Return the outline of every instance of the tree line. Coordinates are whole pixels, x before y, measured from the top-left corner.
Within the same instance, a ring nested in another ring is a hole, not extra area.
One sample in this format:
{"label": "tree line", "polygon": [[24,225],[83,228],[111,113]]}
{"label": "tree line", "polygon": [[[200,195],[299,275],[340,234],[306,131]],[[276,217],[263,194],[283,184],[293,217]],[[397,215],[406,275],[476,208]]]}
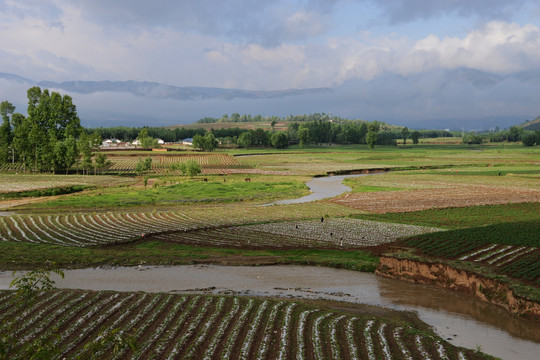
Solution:
{"label": "tree line", "polygon": [[35,172],[68,172],[70,168],[75,167],[86,173],[91,169],[96,170],[107,166],[107,160],[105,154],[94,154],[101,144],[101,138],[98,133],[88,134],[82,127],[71,97],[37,87],[32,87],[27,92],[28,104],[26,116],[15,111],[16,107],[8,101],[3,101],[0,105],[0,114],[2,118],[2,124],[0,128],[0,165],[8,163],[22,163],[25,170],[31,170]]}
{"label": "tree line", "polygon": [[493,143],[500,142],[517,142],[521,141],[525,146],[529,146],[540,145],[540,130],[533,131],[531,130],[526,130],[517,126],[513,126],[508,129],[500,130],[497,127],[494,131],[490,132],[468,133],[463,135],[463,144],[480,144],[484,142],[489,142]]}

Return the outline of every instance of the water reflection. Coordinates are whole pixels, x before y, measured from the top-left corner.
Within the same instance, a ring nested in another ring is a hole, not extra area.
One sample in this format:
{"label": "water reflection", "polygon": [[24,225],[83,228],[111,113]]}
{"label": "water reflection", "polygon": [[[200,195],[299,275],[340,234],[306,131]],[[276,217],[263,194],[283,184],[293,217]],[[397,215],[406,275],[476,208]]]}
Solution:
{"label": "water reflection", "polygon": [[526,320],[513,315],[501,308],[467,296],[463,296],[457,293],[427,285],[415,284],[411,284],[395,280],[383,278],[379,278],[379,288],[382,300],[408,307],[430,309],[444,312],[465,318],[471,318],[481,323],[488,324],[499,329],[503,329],[512,336],[533,341],[540,343],[540,323]]}

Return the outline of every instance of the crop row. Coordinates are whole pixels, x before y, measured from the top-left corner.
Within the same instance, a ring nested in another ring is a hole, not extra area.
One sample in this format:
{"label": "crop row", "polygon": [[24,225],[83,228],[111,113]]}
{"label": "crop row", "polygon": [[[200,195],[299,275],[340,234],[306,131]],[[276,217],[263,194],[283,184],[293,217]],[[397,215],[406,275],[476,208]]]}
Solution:
{"label": "crop row", "polygon": [[157,235],[158,239],[189,244],[234,247],[293,248],[357,248],[378,245],[395,241],[401,237],[436,231],[440,229],[345,218],[333,218],[322,221],[318,220],[312,220],[289,222],[277,222],[255,225],[239,226],[205,229],[183,233],[179,232]]}
{"label": "crop row", "polygon": [[[404,241],[405,244],[420,250],[423,254],[431,256],[449,258],[464,261],[480,263],[493,268],[495,272],[512,277],[526,280],[540,285],[540,248],[537,246],[524,246],[508,244],[503,244],[496,242],[490,243],[483,241],[475,241],[466,237],[457,237],[453,239],[446,238],[446,233],[442,233],[437,237],[421,237],[408,239]],[[529,235],[534,238],[534,234]]]}
{"label": "crop row", "polygon": [[[180,164],[190,160],[195,160],[200,164],[203,170],[222,169],[237,169],[249,167],[241,164],[232,156],[225,154],[197,154],[195,155],[169,156],[151,156],[152,160],[152,171],[160,173],[178,172],[175,170],[171,170],[171,166]],[[106,172],[134,172],[139,157],[111,157],[111,165],[104,170]]]}
{"label": "crop row", "polygon": [[351,219],[328,219],[322,222],[310,220],[305,221],[269,223],[258,225],[222,227],[225,225],[244,222],[250,219],[211,216],[200,217],[188,212],[154,211],[150,212],[112,212],[92,214],[40,215],[19,215],[0,217],[0,240],[9,241],[44,243],[68,246],[86,246],[127,242],[154,234],[157,239],[197,244],[249,247],[324,247],[349,248],[371,246],[394,241],[398,238],[408,235],[430,232],[438,229]]}
{"label": "crop row", "polygon": [[157,233],[165,231],[185,231],[196,228],[204,227],[210,225],[203,220],[192,217],[185,213],[179,212],[115,212],[91,214],[45,215],[19,215],[0,217],[0,240],[7,241],[45,243],[68,246],[86,246],[126,242],[151,233]]}
{"label": "crop row", "polygon": [[[482,359],[480,354],[470,350],[460,349],[430,334],[421,332],[409,325],[398,324],[369,316],[365,317],[341,311],[318,308],[297,302],[218,296],[77,291],[64,290],[39,293],[32,307],[21,310],[16,305],[15,293],[11,291],[0,292],[0,318],[4,325],[0,330],[0,335],[8,336],[18,321],[15,352],[20,356],[29,352],[36,341],[42,341],[54,345],[58,358],[124,358],[137,359],[141,358],[262,359],[324,359],[333,358],[366,359],[424,358],[437,359]],[[136,345],[135,349],[118,346],[118,340],[132,338]]]}

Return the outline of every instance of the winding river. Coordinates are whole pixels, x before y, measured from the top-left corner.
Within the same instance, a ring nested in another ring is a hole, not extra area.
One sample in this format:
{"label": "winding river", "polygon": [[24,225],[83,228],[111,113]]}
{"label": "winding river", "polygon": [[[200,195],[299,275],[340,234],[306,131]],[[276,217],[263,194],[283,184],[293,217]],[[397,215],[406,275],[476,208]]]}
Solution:
{"label": "winding river", "polygon": [[306,183],[312,193],[303,197],[295,199],[289,199],[277,201],[267,205],[296,204],[320,200],[337,196],[351,190],[352,189],[341,182],[346,178],[373,175],[375,174],[356,174],[354,175],[340,175],[314,178]]}
{"label": "winding river", "polygon": [[[127,267],[66,270],[64,279],[55,278],[58,288],[160,292],[203,292],[217,294],[233,292],[242,295],[265,296],[280,296],[304,298],[319,298],[383,306],[403,310],[416,311],[421,319],[432,326],[439,335],[456,345],[474,349],[480,346],[483,352],[505,359],[537,359],[540,352],[540,324],[518,318],[497,307],[437,287],[413,284],[397,280],[383,278],[372,274],[336,269],[317,267],[292,266],[237,267],[197,265],[196,266],[146,267],[133,268]],[[12,272],[0,272],[0,289],[7,289],[12,278]]]}

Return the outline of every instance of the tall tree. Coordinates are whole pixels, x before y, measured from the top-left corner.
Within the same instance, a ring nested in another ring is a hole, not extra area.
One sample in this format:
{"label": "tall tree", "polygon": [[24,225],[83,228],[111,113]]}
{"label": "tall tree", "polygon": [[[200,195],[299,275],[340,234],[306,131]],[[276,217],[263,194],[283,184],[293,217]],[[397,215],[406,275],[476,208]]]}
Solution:
{"label": "tall tree", "polygon": [[29,120],[19,113],[14,113],[12,117],[13,133],[13,140],[12,144],[18,161],[22,162],[24,166],[24,169],[26,172],[28,155],[31,150],[30,144],[28,140],[29,124]]}
{"label": "tall tree", "polygon": [[0,105],[0,114],[2,118],[2,124],[0,127],[0,165],[9,162],[10,159],[10,149],[12,153],[11,158],[13,158],[13,152],[12,143],[13,139],[12,126],[11,122],[10,117],[14,112],[16,107],[7,101],[3,101]]}
{"label": "tall tree", "polygon": [[401,131],[401,133],[404,143],[402,144],[406,145],[406,141],[409,135],[409,131],[408,127],[404,127]]}
{"label": "tall tree", "polygon": [[286,148],[289,144],[289,140],[287,134],[284,132],[280,131],[273,134],[272,133],[271,140],[272,146],[276,148],[281,149]]}
{"label": "tall tree", "polygon": [[377,141],[377,134],[375,131],[369,130],[366,135],[366,142],[371,149],[373,149]]}
{"label": "tall tree", "polygon": [[411,138],[413,142],[414,145],[415,143],[415,145],[419,143],[419,141],[420,133],[417,131],[413,131],[411,134]]}
{"label": "tall tree", "polygon": [[55,154],[56,142],[62,142],[70,136],[77,138],[81,130],[80,121],[71,97],[67,95],[62,96],[58,93],[54,92],[50,93],[48,89],[41,90],[39,87],[32,87],[27,91],[28,103],[28,139],[31,150],[28,155],[33,165],[35,171],[50,170],[55,170],[55,167],[58,163]]}
{"label": "tall tree", "polygon": [[301,148],[305,148],[305,146],[309,144],[310,136],[310,132],[308,128],[301,126],[297,133],[298,140],[299,138],[299,143]]}

